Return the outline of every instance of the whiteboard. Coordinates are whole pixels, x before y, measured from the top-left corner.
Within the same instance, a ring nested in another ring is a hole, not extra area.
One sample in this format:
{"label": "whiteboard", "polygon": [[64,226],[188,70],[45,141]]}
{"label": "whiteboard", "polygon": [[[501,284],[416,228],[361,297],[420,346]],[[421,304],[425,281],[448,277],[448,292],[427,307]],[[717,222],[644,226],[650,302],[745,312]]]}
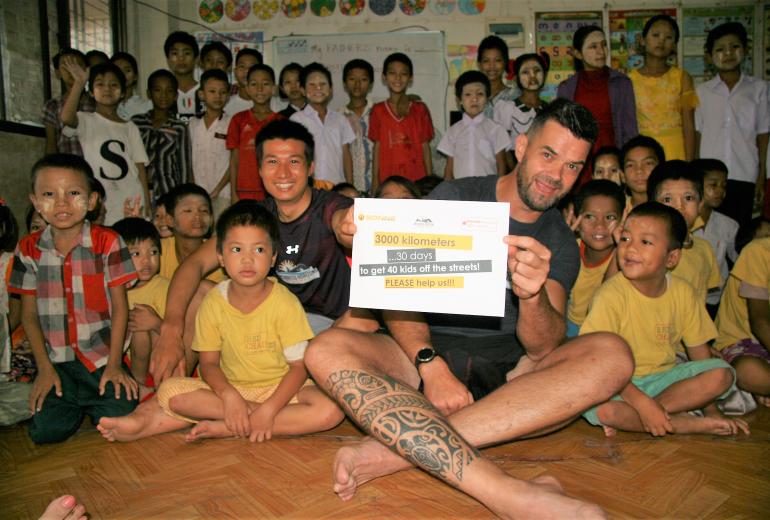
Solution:
{"label": "whiteboard", "polygon": [[430,110],[434,126],[443,132],[446,128],[446,102],[448,75],[445,59],[444,33],[439,31],[401,32],[288,36],[275,38],[273,44],[273,64],[277,81],[281,69],[289,63],[296,62],[303,66],[313,62],[320,62],[332,72],[333,98],[329,106],[333,110],[338,110],[348,103],[342,76],[343,67],[349,61],[357,58],[367,60],[373,67],[375,72],[373,89],[369,97],[374,103],[387,99],[388,92],[381,79],[383,61],[390,54],[401,51],[412,60],[414,69],[413,82],[406,93],[417,94]]}

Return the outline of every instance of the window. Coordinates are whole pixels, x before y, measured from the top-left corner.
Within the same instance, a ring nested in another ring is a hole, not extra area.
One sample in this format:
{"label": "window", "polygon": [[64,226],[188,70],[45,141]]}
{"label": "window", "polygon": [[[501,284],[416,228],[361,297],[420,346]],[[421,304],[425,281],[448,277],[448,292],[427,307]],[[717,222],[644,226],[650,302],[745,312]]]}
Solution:
{"label": "window", "polygon": [[84,52],[96,49],[104,52],[109,56],[113,54],[113,35],[111,21],[110,1],[104,0],[69,0],[69,30],[71,46]]}

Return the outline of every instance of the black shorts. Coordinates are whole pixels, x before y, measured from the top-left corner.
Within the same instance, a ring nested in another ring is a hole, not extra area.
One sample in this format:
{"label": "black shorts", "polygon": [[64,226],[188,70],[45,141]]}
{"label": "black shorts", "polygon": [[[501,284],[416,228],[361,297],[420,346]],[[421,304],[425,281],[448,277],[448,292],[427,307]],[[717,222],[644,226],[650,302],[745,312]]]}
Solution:
{"label": "black shorts", "polygon": [[469,389],[475,400],[480,399],[504,384],[506,380],[506,374],[517,365],[518,361],[526,353],[513,333],[484,336],[456,336],[439,333],[431,333],[433,348],[447,363],[453,374]]}

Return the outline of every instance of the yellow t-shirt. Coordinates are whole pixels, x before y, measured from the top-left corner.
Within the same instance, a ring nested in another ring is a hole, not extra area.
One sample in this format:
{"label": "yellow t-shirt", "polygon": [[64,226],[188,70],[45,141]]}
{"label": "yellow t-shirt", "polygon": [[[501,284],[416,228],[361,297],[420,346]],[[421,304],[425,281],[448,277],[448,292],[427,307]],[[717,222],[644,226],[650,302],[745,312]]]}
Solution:
{"label": "yellow t-shirt", "polygon": [[700,304],[691,285],[675,276],[667,275],[668,286],[664,294],[656,298],[647,297],[638,291],[625,276],[620,273],[604,283],[597,292],[592,302],[587,316],[580,330],[581,335],[591,332],[606,331],[615,333],[622,337],[630,344],[636,365],[634,376],[638,377],[668,370],[674,366],[677,347],[683,340],[685,345],[691,347],[704,344],[716,336],[717,331],[704,306]]}
{"label": "yellow t-shirt", "polygon": [[687,249],[683,248],[680,261],[672,271],[673,274],[689,282],[695,290],[699,301],[705,306],[708,289],[720,287],[722,281],[715,255],[712,247],[708,241],[699,237],[693,237],[693,246]]}
{"label": "yellow t-shirt", "polygon": [[137,303],[151,306],[158,314],[162,319],[165,314],[166,304],[169,282],[167,278],[156,274],[146,285],[128,290],[127,294],[129,309],[133,309]]}
{"label": "yellow t-shirt", "polygon": [[[171,236],[161,239],[161,253],[159,274],[169,280],[171,280],[180,263],[176,254],[175,247],[175,237]],[[225,274],[221,268],[218,268],[208,275],[207,279],[213,282],[218,283],[226,279]]]}
{"label": "yellow t-shirt", "polygon": [[601,284],[610,263],[611,253],[598,265],[588,266],[585,261],[585,245],[579,240],[581,262],[579,274],[573,287],[570,293],[567,311],[567,316],[569,320],[577,325],[581,325],[585,319],[591,299]]}
{"label": "yellow t-shirt", "polygon": [[274,278],[268,277],[273,283],[272,293],[255,309],[246,315],[227,302],[227,292],[231,281],[227,280],[219,284],[204,297],[196,317],[196,332],[192,347],[196,351],[221,351],[220,367],[230,384],[248,387],[262,387],[277,385],[289,369],[283,349],[312,338],[313,334],[302,306],[297,298]]}
{"label": "yellow t-shirt", "polygon": [[730,274],[722,296],[716,322],[719,333],[714,345],[717,349],[721,350],[739,341],[749,338],[756,340],[751,331],[746,300],[738,294],[742,282],[758,287],[766,287],[770,291],[770,237],[753,241],[744,247]]}

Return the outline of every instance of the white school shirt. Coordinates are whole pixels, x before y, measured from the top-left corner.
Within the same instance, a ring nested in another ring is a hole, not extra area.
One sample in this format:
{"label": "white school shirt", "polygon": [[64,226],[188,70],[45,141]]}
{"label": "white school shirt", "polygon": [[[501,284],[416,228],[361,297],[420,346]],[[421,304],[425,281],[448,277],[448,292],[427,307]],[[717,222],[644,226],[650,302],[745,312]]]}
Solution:
{"label": "white school shirt", "polygon": [[722,290],[729,277],[729,271],[727,261],[728,257],[733,264],[737,259],[738,255],[735,249],[735,240],[740,225],[733,219],[723,214],[713,210],[706,226],[693,231],[693,235],[707,240],[713,248],[723,283],[718,289],[710,289],[707,296],[707,303],[712,304],[718,304],[721,297]]}
{"label": "white school shirt", "polygon": [[135,115],[144,114],[151,110],[153,106],[151,101],[143,98],[137,94],[134,95],[118,104],[117,112],[120,117],[126,121],[128,121]]}
{"label": "white school shirt", "polygon": [[518,135],[526,133],[540,110],[531,108],[517,100],[507,101],[502,100],[495,104],[493,109],[494,121],[500,124],[509,133],[510,139],[510,144],[509,149],[513,149],[515,145],[515,141]]}
{"label": "white school shirt", "polygon": [[65,135],[77,135],[84,153],[84,157],[93,170],[95,176],[103,185],[107,195],[104,203],[106,211],[105,225],[109,226],[125,217],[123,211],[125,198],[139,196],[144,204],[142,185],[139,180],[137,163],[148,164],[149,160],[137,126],[132,122],[114,122],[96,113],[77,112],[78,128],[65,127],[64,131]]}
{"label": "white school shirt", "polygon": [[695,114],[696,129],[701,135],[699,155],[702,158],[713,158],[722,160],[728,167],[728,179],[733,180],[755,183],[759,173],[759,161],[756,135],[770,132],[770,109],[768,105],[767,83],[753,77],[742,74],[740,79],[731,92],[718,75],[714,78],[700,85],[696,89],[699,101]]}
{"label": "white school shirt", "polygon": [[315,178],[328,181],[336,184],[346,181],[343,166],[343,145],[352,143],[355,139],[355,135],[349,122],[345,116],[336,111],[328,110],[323,122],[317,112],[308,104],[300,111],[293,114],[290,119],[300,123],[308,129],[313,136],[315,144],[314,152]]}
{"label": "white school shirt", "polygon": [[496,153],[508,149],[510,142],[510,137],[502,126],[486,117],[483,112],[473,118],[464,113],[462,119],[450,127],[442,138],[438,146],[438,151],[454,159],[454,177],[459,178],[476,176],[497,175]]}
{"label": "white school shirt", "polygon": [[[209,193],[213,190],[229,167],[230,152],[226,147],[226,139],[231,116],[224,114],[212,122],[211,126],[207,128],[203,117],[193,117],[188,123],[192,149],[192,166],[195,183],[201,186]],[[219,197],[230,197],[230,188],[229,184],[220,191]]]}

